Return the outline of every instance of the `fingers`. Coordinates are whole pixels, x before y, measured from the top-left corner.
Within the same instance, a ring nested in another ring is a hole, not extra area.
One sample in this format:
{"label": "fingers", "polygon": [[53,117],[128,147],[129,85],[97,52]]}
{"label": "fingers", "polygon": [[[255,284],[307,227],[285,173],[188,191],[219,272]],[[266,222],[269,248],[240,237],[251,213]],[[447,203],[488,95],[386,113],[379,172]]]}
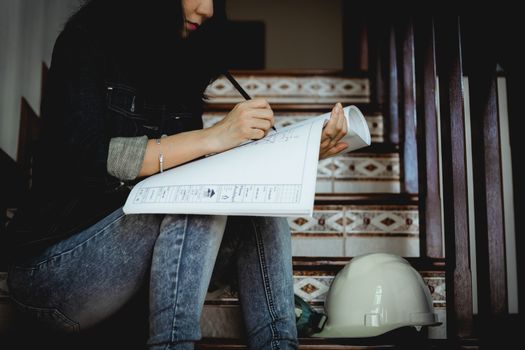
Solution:
{"label": "fingers", "polygon": [[263,138],[266,134],[266,132],[264,130],[260,129],[252,128],[249,133],[249,139],[253,140],[257,140]]}
{"label": "fingers", "polygon": [[266,99],[260,98],[255,98],[250,100],[244,101],[238,104],[243,106],[247,108],[268,109],[271,109],[270,105]]}
{"label": "fingers", "polygon": [[340,142],[331,148],[325,149],[324,150],[320,152],[319,158],[322,159],[330,157],[335,155],[343,151],[347,148],[348,148],[348,144],[344,142]]}
{"label": "fingers", "polygon": [[251,128],[263,130],[262,131],[265,133],[271,128],[272,124],[272,122],[268,120],[264,119],[256,118],[252,118],[249,123]]}
{"label": "fingers", "polygon": [[327,147],[330,148],[334,147],[347,133],[347,124],[341,104],[337,103],[332,110],[331,116],[328,122],[324,128],[321,139],[321,145],[324,142],[329,141]]}
{"label": "fingers", "polygon": [[320,154],[319,158],[321,159],[329,157],[341,152],[348,147],[348,144],[340,141],[348,132],[348,127],[346,118],[345,118],[343,109],[340,103],[337,103],[332,110],[331,116],[324,128],[321,138],[320,149]]}

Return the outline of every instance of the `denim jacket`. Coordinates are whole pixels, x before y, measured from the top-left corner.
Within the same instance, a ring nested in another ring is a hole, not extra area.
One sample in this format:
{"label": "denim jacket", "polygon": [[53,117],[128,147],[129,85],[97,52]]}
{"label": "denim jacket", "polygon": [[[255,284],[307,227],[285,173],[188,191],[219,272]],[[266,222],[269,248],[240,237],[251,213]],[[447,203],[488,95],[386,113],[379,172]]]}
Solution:
{"label": "denim jacket", "polygon": [[106,165],[110,140],[114,137],[133,137],[145,135],[151,138],[202,128],[202,105],[191,108],[182,103],[166,102],[142,91],[134,82],[133,73],[123,67],[89,32],[78,26],[68,26],[59,36],[55,44],[48,78],[44,92],[42,115],[43,127],[41,139],[34,156],[33,169],[33,183],[30,195],[25,205],[20,208],[8,226],[7,235],[10,251],[17,257],[31,255],[59,240],[69,236],[93,224],[124,204],[132,182],[125,182],[108,174]]}

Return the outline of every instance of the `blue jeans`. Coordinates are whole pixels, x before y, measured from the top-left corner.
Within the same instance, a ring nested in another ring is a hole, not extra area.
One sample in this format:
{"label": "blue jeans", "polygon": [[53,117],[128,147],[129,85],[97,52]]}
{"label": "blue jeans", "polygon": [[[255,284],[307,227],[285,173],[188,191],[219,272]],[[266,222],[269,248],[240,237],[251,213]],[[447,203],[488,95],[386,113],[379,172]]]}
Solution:
{"label": "blue jeans", "polygon": [[50,247],[37,257],[11,265],[8,276],[8,283],[12,299],[23,314],[37,320],[39,325],[51,331],[63,331],[76,332],[88,329],[115,313],[145,285],[149,287],[149,336],[148,345],[150,350],[171,349],[194,349],[194,342],[201,339],[200,318],[210,281],[221,269],[213,269],[217,258],[217,266],[229,266],[223,262],[230,260],[236,267],[237,281],[249,349],[297,349],[297,331],[295,322],[291,248],[291,237],[286,219],[270,217],[236,217],[193,215],[124,215],[122,209],[118,209],[95,225]]}

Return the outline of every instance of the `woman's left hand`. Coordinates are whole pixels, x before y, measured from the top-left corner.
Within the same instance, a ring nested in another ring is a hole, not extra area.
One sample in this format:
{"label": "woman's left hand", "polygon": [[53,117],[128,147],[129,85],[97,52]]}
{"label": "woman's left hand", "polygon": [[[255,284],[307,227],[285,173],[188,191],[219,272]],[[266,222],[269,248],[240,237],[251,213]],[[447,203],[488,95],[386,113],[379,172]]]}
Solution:
{"label": "woman's left hand", "polygon": [[339,141],[347,134],[347,123],[341,103],[337,103],[332,110],[330,119],[324,127],[321,137],[319,159],[324,159],[332,156],[342,151],[348,147],[348,143]]}

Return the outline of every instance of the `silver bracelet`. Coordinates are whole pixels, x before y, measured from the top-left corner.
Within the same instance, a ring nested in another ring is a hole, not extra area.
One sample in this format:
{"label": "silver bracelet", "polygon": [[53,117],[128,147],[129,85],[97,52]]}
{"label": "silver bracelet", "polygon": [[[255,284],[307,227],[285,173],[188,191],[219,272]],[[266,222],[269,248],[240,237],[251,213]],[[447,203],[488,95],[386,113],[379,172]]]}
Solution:
{"label": "silver bracelet", "polygon": [[[164,157],[161,149],[159,152],[159,164],[160,172],[161,174],[164,170],[163,167]],[[159,149],[161,144],[161,139],[159,138],[155,140],[157,141],[155,142],[159,145]]]}

